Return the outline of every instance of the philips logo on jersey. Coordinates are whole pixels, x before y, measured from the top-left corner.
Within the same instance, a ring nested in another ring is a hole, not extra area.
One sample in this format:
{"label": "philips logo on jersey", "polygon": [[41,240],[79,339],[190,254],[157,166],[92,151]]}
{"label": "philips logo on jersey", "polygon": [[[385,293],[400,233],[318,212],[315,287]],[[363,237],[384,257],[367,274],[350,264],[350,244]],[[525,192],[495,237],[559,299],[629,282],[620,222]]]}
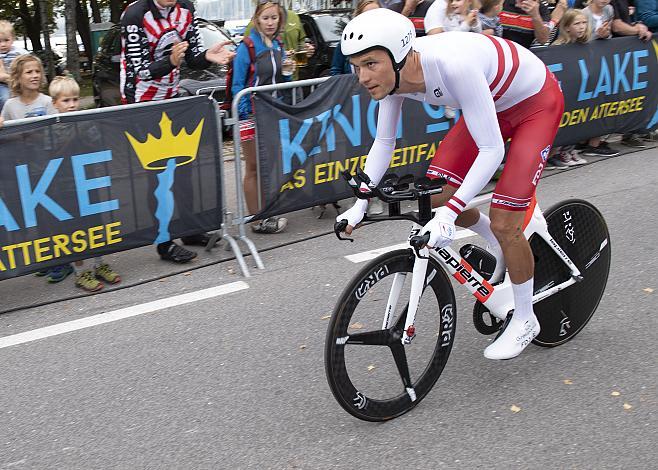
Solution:
{"label": "philips logo on jersey", "polygon": [[443,96],[443,93],[439,87],[438,87],[434,89],[433,92],[436,98],[439,98]]}
{"label": "philips logo on jersey", "polygon": [[551,145],[549,144],[548,146],[543,149],[540,153],[541,158],[543,162],[546,162],[547,159],[551,149]]}

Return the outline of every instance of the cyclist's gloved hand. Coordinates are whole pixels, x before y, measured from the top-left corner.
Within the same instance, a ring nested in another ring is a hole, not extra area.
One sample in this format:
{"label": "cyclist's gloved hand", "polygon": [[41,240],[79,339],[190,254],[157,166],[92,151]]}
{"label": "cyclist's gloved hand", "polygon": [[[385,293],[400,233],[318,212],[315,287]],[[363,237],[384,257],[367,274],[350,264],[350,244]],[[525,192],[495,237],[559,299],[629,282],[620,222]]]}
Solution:
{"label": "cyclist's gloved hand", "polygon": [[362,199],[358,199],[352,207],[336,217],[336,221],[339,222],[342,220],[348,220],[348,226],[345,231],[348,235],[352,232],[353,228],[357,226],[362,220],[367,210],[368,200]]}
{"label": "cyclist's gloved hand", "polygon": [[425,225],[421,231],[420,235],[423,235],[428,232],[430,233],[430,238],[428,244],[429,247],[437,248],[442,248],[448,245],[453,241],[456,232],[455,221],[457,214],[449,208],[444,206],[437,209],[435,215],[432,220]]}

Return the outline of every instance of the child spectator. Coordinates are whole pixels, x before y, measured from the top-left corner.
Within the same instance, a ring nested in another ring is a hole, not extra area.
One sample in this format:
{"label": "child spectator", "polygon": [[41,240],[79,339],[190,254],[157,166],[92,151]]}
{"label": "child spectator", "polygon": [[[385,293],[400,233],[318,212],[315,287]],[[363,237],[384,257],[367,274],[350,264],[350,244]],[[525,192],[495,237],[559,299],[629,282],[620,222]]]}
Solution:
{"label": "child spectator", "polygon": [[[84,268],[84,261],[77,261],[74,263],[75,279],[75,285],[87,291],[92,292],[98,291],[104,287],[102,280],[110,284],[115,284],[121,281],[120,277],[108,264],[104,262],[102,256],[94,257],[94,266],[93,270]],[[54,108],[60,113],[76,111],[79,109],[80,87],[73,78],[57,76],[51,83],[49,87],[49,93],[52,99]]]}
{"label": "child spectator", "polygon": [[443,25],[443,31],[459,31],[481,33],[482,27],[478,15],[478,10],[473,8],[473,4],[474,0],[451,0],[447,3],[446,16]]}
{"label": "child spectator", "polygon": [[614,9],[610,4],[610,0],[590,0],[588,6],[581,11],[587,15],[592,33],[591,40],[600,39],[607,39],[612,37],[612,33],[611,28],[614,17]]}
{"label": "child spectator", "polygon": [[28,53],[14,44],[15,38],[14,28],[8,21],[0,20],[0,112],[5,103],[10,97],[8,80],[12,61],[18,56]]}
{"label": "child spectator", "polygon": [[56,113],[50,97],[40,92],[41,88],[45,85],[45,76],[41,62],[35,55],[22,55],[13,61],[10,71],[9,84],[11,93],[14,97],[7,100],[1,114],[6,121],[47,115]]}
{"label": "child spectator", "polygon": [[564,13],[562,20],[559,37],[554,41],[553,45],[572,44],[577,43],[582,44],[586,44],[590,41],[591,35],[591,31],[587,16],[580,9],[569,9]]}
{"label": "child spectator", "polygon": [[[245,37],[237,50],[233,65],[232,95],[236,96],[242,89],[256,85],[275,84],[290,80],[295,69],[294,61],[286,57],[284,48],[277,38],[284,25],[285,20],[284,11],[277,0],[259,2],[252,18],[253,28],[249,35]],[[242,149],[245,161],[245,172],[243,185],[247,208],[250,214],[256,214],[260,211],[258,188],[257,159],[255,140],[255,124],[252,118],[253,113],[251,99],[247,95],[239,101],[238,109],[241,133]],[[271,234],[283,231],[287,225],[287,219],[282,217],[271,217],[251,225],[252,230],[257,233]]]}
{"label": "child spectator", "polygon": [[[574,44],[578,44],[585,45],[590,41],[591,35],[590,25],[587,17],[582,10],[576,9],[569,9],[562,15],[562,21],[560,25],[560,36],[554,41],[553,45]],[[574,146],[555,147],[551,152],[553,156],[548,159],[546,169],[564,168],[587,163],[587,161],[579,156]]]}
{"label": "child spectator", "polygon": [[479,20],[482,26],[482,33],[489,35],[494,35],[502,38],[503,29],[498,15],[502,10],[504,0],[482,0],[480,9],[478,15]]}
{"label": "child spectator", "polygon": [[[11,120],[55,114],[57,112],[50,97],[40,92],[41,88],[45,85],[45,75],[41,61],[37,57],[27,54],[18,57],[12,63],[9,80],[10,90],[14,96],[8,100],[2,110],[1,117],[7,121]],[[74,271],[70,264],[65,264],[35,273],[39,276],[46,276],[47,281],[51,283],[60,282]]]}

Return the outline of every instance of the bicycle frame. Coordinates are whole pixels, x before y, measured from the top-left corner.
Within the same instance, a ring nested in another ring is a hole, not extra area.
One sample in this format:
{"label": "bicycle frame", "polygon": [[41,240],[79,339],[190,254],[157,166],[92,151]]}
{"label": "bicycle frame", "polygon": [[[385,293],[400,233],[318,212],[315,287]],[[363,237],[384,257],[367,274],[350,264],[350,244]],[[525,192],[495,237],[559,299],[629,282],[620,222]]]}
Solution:
{"label": "bicycle frame", "polygon": [[[425,284],[429,255],[435,260],[479,301],[498,319],[505,320],[509,312],[515,308],[511,281],[507,273],[502,283],[492,285],[471,267],[471,265],[449,246],[438,250],[425,248],[415,254],[416,258],[413,270],[409,304],[403,336],[400,340],[405,344],[409,344],[415,335],[415,320],[417,309]],[[572,276],[564,282],[546,289],[532,296],[534,304],[574,284],[582,279],[581,273],[572,261],[549,233],[546,220],[537,204],[528,223],[524,230],[524,234],[528,240],[534,233],[542,238],[569,269]],[[395,312],[395,306],[398,300],[407,274],[397,273],[395,275],[387,303],[382,328],[388,328]],[[491,196],[482,196],[472,201],[466,209],[483,205],[490,200]],[[416,235],[421,227],[414,223],[410,236]]]}

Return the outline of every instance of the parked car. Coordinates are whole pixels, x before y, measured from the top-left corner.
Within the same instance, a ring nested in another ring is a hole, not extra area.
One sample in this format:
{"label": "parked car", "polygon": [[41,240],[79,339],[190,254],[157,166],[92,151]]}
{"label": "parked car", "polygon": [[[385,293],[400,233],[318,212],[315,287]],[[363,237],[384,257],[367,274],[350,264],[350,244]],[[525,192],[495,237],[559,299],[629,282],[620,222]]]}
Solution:
{"label": "parked car", "polygon": [[[113,106],[121,103],[120,86],[120,62],[121,46],[120,25],[114,25],[105,35],[102,40],[97,54],[94,59],[92,70],[92,80],[94,96],[97,107]],[[208,95],[212,93],[213,97],[220,103],[224,103],[226,82],[226,67],[214,64],[203,70],[191,70],[184,62],[181,66],[180,96],[193,95],[198,92]],[[230,35],[215,22],[198,19],[198,26],[204,45],[208,47],[219,42],[231,41]]]}
{"label": "parked car", "polygon": [[351,10],[347,9],[333,9],[329,10],[323,10],[311,11],[299,14],[307,37],[315,46],[315,53],[308,60],[308,65],[299,68],[299,79],[304,79],[320,77],[329,75],[333,57],[333,53],[340,44],[341,35],[344,28],[350,18]]}

